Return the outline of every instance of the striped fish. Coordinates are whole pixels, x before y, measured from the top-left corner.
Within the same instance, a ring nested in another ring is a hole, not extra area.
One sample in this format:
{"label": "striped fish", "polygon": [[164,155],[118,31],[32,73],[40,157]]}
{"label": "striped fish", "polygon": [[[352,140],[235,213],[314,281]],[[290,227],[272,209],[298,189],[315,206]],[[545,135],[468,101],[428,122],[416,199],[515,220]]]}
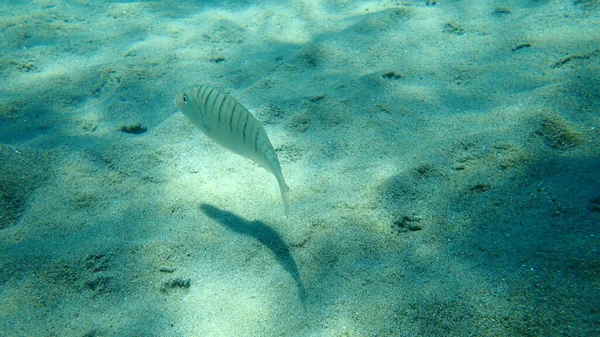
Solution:
{"label": "striped fish", "polygon": [[218,144],[231,151],[254,161],[273,174],[277,178],[286,217],[289,213],[289,206],[288,197],[289,189],[284,179],[278,157],[263,126],[251,113],[232,97],[212,86],[201,85],[180,92],[175,99],[175,103],[181,112],[206,135]]}

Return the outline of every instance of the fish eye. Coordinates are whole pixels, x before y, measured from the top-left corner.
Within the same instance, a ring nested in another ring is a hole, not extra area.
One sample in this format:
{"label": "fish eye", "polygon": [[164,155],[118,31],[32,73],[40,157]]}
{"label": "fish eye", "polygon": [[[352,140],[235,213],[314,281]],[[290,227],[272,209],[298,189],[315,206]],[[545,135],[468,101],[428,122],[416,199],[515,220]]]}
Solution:
{"label": "fish eye", "polygon": [[188,100],[187,94],[183,94],[182,99],[185,104],[186,102],[187,104]]}

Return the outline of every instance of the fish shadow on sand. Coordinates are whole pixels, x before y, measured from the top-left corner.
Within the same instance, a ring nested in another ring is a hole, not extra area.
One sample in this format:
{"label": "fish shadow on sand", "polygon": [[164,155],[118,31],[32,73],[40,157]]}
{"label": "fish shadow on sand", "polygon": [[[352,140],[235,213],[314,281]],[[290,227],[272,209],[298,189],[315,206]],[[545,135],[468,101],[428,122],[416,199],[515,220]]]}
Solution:
{"label": "fish shadow on sand", "polygon": [[258,221],[248,221],[232,213],[217,208],[209,204],[203,204],[199,207],[209,217],[217,221],[230,230],[245,235],[255,238],[263,245],[272,251],[279,263],[289,275],[293,278],[297,285],[300,299],[304,302],[306,298],[306,291],[300,279],[300,275],[296,264],[290,253],[289,247],[278,233],[264,222]]}

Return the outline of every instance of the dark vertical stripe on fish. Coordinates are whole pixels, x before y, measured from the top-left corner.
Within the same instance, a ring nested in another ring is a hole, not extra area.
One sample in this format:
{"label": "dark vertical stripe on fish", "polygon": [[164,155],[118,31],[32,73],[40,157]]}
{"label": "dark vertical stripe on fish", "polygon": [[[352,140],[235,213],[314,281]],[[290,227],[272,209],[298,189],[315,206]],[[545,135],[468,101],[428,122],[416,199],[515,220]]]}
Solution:
{"label": "dark vertical stripe on fish", "polygon": [[206,110],[206,103],[207,97],[206,93],[209,89],[209,87],[203,87],[201,91],[200,89],[199,92],[197,102],[204,101],[204,105],[200,106]]}
{"label": "dark vertical stripe on fish", "polygon": [[227,116],[228,113],[232,113],[232,104],[233,100],[229,99],[226,95],[223,96],[225,97],[223,109],[225,113],[226,114],[222,117],[225,119],[229,116]]}
{"label": "dark vertical stripe on fish", "polygon": [[212,93],[213,93],[215,89],[213,88],[209,88],[207,92],[205,94],[205,101],[204,103],[205,111],[212,114],[212,106],[210,102]]}
{"label": "dark vertical stripe on fish", "polygon": [[232,123],[233,115],[236,114],[236,110],[237,106],[234,102],[234,107],[231,111],[230,117],[229,120],[230,132],[233,132],[233,127]]}
{"label": "dark vertical stripe on fish", "polygon": [[244,122],[243,132],[242,133],[244,142],[246,142],[246,130],[248,125],[247,121],[248,123],[249,114],[246,114]]}
{"label": "dark vertical stripe on fish", "polygon": [[215,109],[218,97],[220,96],[220,94],[218,90],[213,90],[209,95],[210,97],[208,101],[210,106],[210,110],[211,114],[216,115],[217,111],[216,113]]}
{"label": "dark vertical stripe on fish", "polygon": [[256,131],[254,139],[254,147],[257,152],[258,152],[258,142],[259,132],[259,128],[256,128],[255,132]]}
{"label": "dark vertical stripe on fish", "polygon": [[221,100],[218,106],[217,111],[217,121],[219,121],[220,123],[221,118],[221,114],[223,110],[222,109],[223,104],[226,100],[226,97],[223,95],[217,95],[219,96],[216,98]]}

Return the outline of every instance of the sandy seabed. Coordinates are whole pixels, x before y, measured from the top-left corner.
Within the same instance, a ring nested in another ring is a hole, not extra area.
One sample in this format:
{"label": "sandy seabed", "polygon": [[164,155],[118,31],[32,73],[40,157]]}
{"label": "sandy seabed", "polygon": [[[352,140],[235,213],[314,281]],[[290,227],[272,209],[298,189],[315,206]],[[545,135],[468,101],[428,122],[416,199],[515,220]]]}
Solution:
{"label": "sandy seabed", "polygon": [[[600,336],[600,0],[495,1],[353,1],[349,0],[261,1],[1,1],[0,15],[0,336]],[[262,122],[276,148],[291,192],[291,215],[285,219],[275,178],[255,163],[217,147],[177,111],[172,99],[183,88],[201,83],[217,86],[241,102]]]}

